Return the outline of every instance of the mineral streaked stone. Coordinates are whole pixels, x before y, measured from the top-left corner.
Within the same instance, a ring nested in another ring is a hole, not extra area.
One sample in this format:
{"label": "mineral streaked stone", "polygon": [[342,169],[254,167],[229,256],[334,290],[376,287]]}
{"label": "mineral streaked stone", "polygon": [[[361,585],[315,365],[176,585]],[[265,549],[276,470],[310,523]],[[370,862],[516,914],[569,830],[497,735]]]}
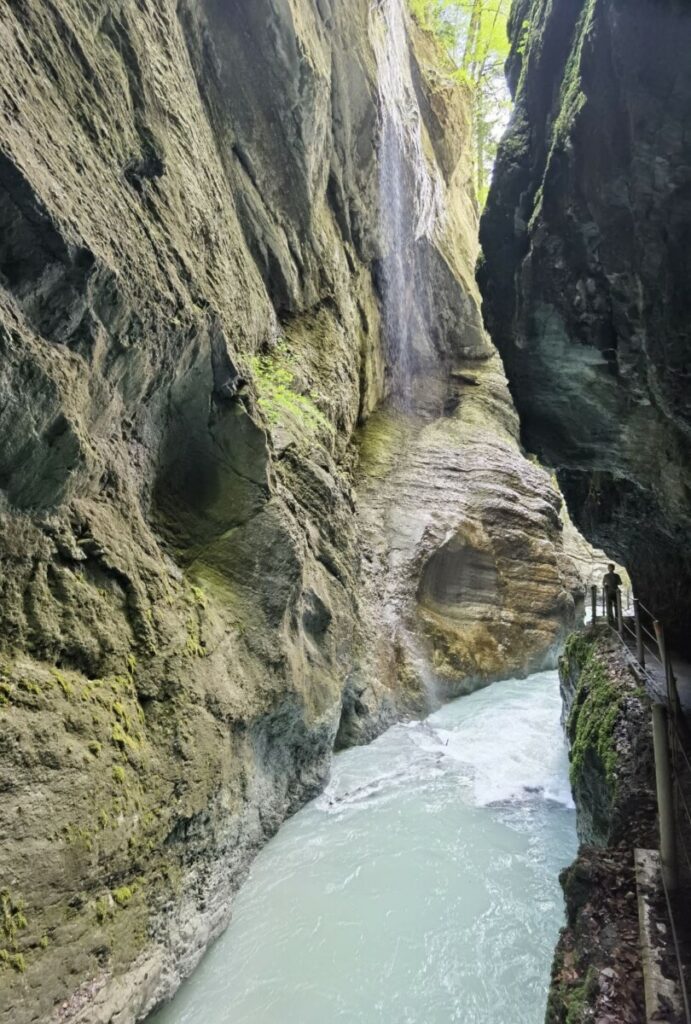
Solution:
{"label": "mineral streaked stone", "polygon": [[691,452],[689,234],[691,219],[691,140],[687,128],[691,114],[691,14],[685,4],[660,5],[649,0],[569,0],[558,4],[526,0],[514,5],[510,77],[517,101],[509,130],[502,144],[481,232],[485,260],[480,272],[486,320],[503,357],[528,448],[555,468],[576,524],[593,541],[628,565],[641,598],[668,627],[673,643],[688,649],[691,608]]}
{"label": "mineral streaked stone", "polygon": [[518,424],[498,357],[474,367],[478,386],[463,389],[454,412],[431,422],[385,410],[375,415],[362,433],[363,479],[359,487],[362,516],[374,555],[369,574],[388,618],[401,659],[414,675],[421,663],[431,666],[427,677],[432,700],[455,696],[490,681],[554,666],[564,636],[576,620],[574,597],[580,585],[564,549],[560,512],[561,498],[542,468],[525,461],[518,444]]}

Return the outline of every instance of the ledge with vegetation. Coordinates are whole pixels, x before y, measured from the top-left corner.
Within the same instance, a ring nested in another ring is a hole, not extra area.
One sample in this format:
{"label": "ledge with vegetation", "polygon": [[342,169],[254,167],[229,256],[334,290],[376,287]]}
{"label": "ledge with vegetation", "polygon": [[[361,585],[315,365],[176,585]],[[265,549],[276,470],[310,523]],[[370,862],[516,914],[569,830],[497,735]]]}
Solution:
{"label": "ledge with vegetation", "polygon": [[619,643],[607,627],[591,627],[570,637],[560,664],[560,677],[565,710],[565,724],[570,744],[570,774],[582,844],[576,861],[562,873],[561,882],[565,897],[567,923],[560,936],[553,965],[546,1024],[581,1024],[595,1020],[634,1024],[644,1018],[643,986],[638,949],[639,934],[633,849],[656,845],[656,814],[650,709],[647,696]]}

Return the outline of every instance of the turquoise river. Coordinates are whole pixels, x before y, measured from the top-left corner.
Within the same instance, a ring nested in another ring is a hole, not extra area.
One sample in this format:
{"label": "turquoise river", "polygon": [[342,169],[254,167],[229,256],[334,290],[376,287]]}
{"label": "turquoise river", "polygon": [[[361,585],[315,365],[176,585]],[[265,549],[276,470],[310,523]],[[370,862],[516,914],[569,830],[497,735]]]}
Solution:
{"label": "turquoise river", "polygon": [[575,815],[569,789],[567,752],[560,722],[558,675],[546,671],[527,680],[502,682],[447,705],[423,721],[395,726],[371,745],[338,755],[327,791],[287,822],[261,853],[237,899],[232,924],[170,1004],[150,1018],[152,1024],[542,1024],[552,957],[564,911],[557,874],[576,855]]}

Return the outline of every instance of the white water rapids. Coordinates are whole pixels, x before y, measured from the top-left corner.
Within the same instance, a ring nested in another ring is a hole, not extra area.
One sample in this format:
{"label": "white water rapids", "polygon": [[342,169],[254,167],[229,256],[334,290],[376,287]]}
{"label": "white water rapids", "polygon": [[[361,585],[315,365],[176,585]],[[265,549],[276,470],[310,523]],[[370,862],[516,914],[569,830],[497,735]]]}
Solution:
{"label": "white water rapids", "polygon": [[448,705],[422,722],[396,726],[368,747],[351,750],[336,757],[331,781],[325,793],[289,821],[258,857],[238,898],[232,924],[169,1006],[158,1013],[150,1024],[437,1024],[542,1024],[551,960],[564,909],[557,874],[575,855],[576,839],[556,672],[525,680],[500,683]]}

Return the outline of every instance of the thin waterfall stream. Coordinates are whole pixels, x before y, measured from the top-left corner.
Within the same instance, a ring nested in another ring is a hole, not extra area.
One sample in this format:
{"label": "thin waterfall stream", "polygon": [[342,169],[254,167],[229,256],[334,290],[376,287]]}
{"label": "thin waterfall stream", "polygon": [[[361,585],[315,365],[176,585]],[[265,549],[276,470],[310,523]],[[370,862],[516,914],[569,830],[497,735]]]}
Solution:
{"label": "thin waterfall stream", "polygon": [[[498,683],[432,712],[425,720],[394,726],[372,744],[337,755],[327,790],[285,824],[258,857],[236,901],[231,925],[171,1003],[152,1018],[150,1024],[404,1024],[542,1024],[553,953],[564,912],[558,875],[575,855],[577,845],[557,673],[545,672],[526,680]],[[415,415],[415,385],[424,385],[418,352],[431,350],[414,307],[416,247],[444,227],[445,187],[425,155],[423,129],[411,71],[406,11],[402,0],[372,0],[369,31],[377,59],[381,120],[380,140],[381,298],[392,404]],[[416,665],[425,660],[398,618],[398,609],[389,610]],[[420,674],[434,708],[437,704],[430,666],[424,663]]]}
{"label": "thin waterfall stream", "polygon": [[545,672],[526,680],[501,682],[449,704],[423,721],[397,725],[369,746],[348,751],[335,758],[332,778],[325,792],[283,826],[255,861],[250,878],[238,896],[232,924],[169,1006],[157,1013],[150,1024],[325,1024],[332,1021],[372,1024],[537,1024],[543,1021],[552,954],[564,913],[558,875],[576,852],[575,816],[569,787],[567,750],[560,721],[561,703],[556,672]]}
{"label": "thin waterfall stream", "polygon": [[382,289],[383,329],[391,366],[394,397],[403,407],[411,404],[415,365],[416,333],[421,326],[414,316],[414,247],[420,239],[432,237],[445,215],[443,186],[436,168],[432,168],[425,155],[421,117],[411,71],[410,49],[404,0],[374,0],[370,9],[370,34],[377,60],[378,86],[382,121],[379,148],[380,231],[384,247],[382,262]]}

